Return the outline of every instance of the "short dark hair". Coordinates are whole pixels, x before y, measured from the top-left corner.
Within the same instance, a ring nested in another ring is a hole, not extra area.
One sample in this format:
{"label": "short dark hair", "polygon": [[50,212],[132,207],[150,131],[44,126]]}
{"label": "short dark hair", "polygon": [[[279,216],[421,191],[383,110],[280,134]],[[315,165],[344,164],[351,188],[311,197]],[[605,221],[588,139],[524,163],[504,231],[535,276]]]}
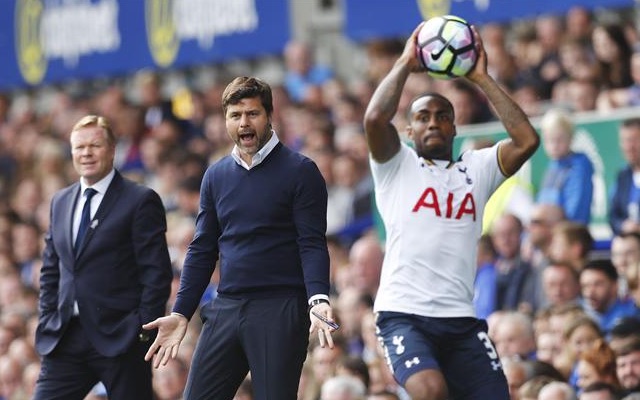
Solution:
{"label": "short dark hair", "polygon": [[627,128],[640,128],[640,117],[633,117],[631,118],[625,119],[622,123],[622,127]]}
{"label": "short dark hair", "polygon": [[413,104],[419,99],[426,97],[433,97],[441,100],[449,109],[451,113],[452,121],[455,120],[455,111],[453,106],[449,99],[448,99],[443,95],[439,93],[435,92],[426,92],[414,97],[409,104],[407,111],[407,117],[410,119],[412,115],[411,109]]}
{"label": "short dark hair", "polygon": [[271,87],[265,82],[257,78],[244,76],[242,77],[238,77],[228,84],[222,95],[222,108],[225,115],[229,105],[233,105],[239,103],[242,99],[259,97],[263,106],[265,109],[268,116],[271,116],[273,109],[273,100]]}
{"label": "short dark hair", "polygon": [[617,393],[616,388],[612,385],[608,383],[602,382],[596,382],[589,385],[582,390],[582,393],[588,393],[593,392],[606,391],[612,395],[616,397]]}
{"label": "short dark hair", "polygon": [[631,316],[619,318],[611,329],[609,333],[612,338],[623,338],[630,337],[634,335],[638,335],[640,339],[640,318]]}
{"label": "short dark hair", "polygon": [[619,276],[617,271],[610,259],[594,259],[587,262],[581,271],[581,275],[586,271],[590,270],[593,271],[598,271],[602,273],[606,276],[612,281],[617,281]]}
{"label": "short dark hair", "polygon": [[640,351],[640,338],[633,338],[630,342],[626,343],[618,348],[616,352],[616,357],[624,356]]}

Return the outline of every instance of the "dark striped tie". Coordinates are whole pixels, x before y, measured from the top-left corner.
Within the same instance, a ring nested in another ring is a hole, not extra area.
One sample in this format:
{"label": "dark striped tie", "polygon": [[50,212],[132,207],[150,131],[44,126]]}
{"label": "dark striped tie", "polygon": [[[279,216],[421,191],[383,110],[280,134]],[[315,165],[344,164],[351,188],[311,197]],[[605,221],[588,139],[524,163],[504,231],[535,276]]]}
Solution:
{"label": "dark striped tie", "polygon": [[90,224],[91,217],[90,207],[91,209],[91,198],[98,192],[92,188],[88,188],[84,190],[84,195],[86,198],[82,211],[81,218],[75,243],[74,249],[78,249],[82,243],[82,239],[83,239]]}

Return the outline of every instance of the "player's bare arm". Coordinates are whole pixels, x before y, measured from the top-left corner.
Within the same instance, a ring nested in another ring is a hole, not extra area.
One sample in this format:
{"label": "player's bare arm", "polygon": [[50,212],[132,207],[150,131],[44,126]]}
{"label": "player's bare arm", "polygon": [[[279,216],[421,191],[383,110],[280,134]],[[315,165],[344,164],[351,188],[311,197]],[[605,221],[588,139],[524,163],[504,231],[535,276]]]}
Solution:
{"label": "player's bare arm", "polygon": [[400,139],[397,131],[391,122],[397,111],[403,88],[410,73],[424,71],[416,56],[416,37],[421,25],[419,25],[407,41],[403,52],[388,74],[377,87],[367,108],[364,119],[364,126],[369,148],[373,159],[379,162],[385,162],[394,156],[400,149]]}
{"label": "player's bare arm", "polygon": [[538,135],[524,112],[487,72],[487,56],[480,36],[473,26],[478,52],[478,59],[473,70],[467,74],[466,78],[473,82],[483,91],[495,110],[511,139],[501,143],[498,154],[500,165],[503,173],[507,176],[514,174],[533,154],[539,146],[540,140]]}

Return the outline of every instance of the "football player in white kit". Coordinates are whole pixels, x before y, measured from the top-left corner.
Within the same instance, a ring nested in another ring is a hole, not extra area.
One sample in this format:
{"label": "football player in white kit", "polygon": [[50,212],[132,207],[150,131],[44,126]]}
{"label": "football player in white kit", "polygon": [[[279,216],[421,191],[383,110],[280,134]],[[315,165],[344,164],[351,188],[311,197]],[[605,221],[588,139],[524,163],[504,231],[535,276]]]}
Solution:
{"label": "football player in white kit", "polygon": [[416,55],[416,37],[419,26],[407,41],[403,53],[373,94],[364,119],[377,204],[386,230],[386,252],[374,309],[377,314],[377,333],[395,377],[414,400],[474,399],[481,400],[509,400],[508,387],[498,356],[487,334],[487,322],[476,318],[472,301],[476,264],[476,244],[481,234],[482,216],[485,204],[491,194],[507,177],[515,173],[539,147],[539,137],[521,108],[504,92],[487,72],[487,57],[480,37],[474,27],[479,57],[474,69],[465,76],[478,87],[492,104],[510,137],[489,148],[466,152],[457,160],[453,160],[452,149],[455,132],[453,105],[439,93],[428,93],[418,97],[410,104],[408,136],[414,143],[413,149],[402,142],[391,120],[396,113],[403,88],[410,73],[425,73]]}

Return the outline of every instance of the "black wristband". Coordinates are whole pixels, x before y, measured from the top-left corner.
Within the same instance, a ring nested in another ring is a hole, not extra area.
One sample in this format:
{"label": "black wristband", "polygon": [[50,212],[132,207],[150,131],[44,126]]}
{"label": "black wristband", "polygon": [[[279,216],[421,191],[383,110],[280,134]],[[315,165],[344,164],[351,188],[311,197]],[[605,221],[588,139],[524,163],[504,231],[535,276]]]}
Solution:
{"label": "black wristband", "polygon": [[321,299],[316,299],[312,300],[309,304],[308,311],[309,313],[313,307],[319,304],[323,303],[330,304],[328,300],[323,298],[319,298]]}

